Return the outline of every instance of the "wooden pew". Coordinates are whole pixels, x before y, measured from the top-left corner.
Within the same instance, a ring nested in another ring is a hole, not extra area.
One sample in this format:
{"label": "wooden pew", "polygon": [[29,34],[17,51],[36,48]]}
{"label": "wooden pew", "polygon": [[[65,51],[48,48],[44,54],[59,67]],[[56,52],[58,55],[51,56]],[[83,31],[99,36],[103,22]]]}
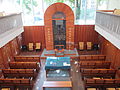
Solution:
{"label": "wooden pew", "polygon": [[86,88],[101,88],[101,90],[106,90],[106,88],[116,88],[120,87],[120,79],[87,79],[84,81],[85,89],[86,90],[88,89]]}
{"label": "wooden pew", "polygon": [[79,60],[82,61],[104,61],[106,58],[106,56],[104,55],[80,55]]}
{"label": "wooden pew", "polygon": [[86,77],[90,78],[97,77],[108,78],[112,78],[110,77],[115,78],[116,72],[118,70],[112,69],[81,69],[81,74],[82,78],[86,78]]}
{"label": "wooden pew", "polygon": [[1,90],[1,88],[5,87],[3,88],[7,87],[5,88],[10,88],[10,90],[17,90],[17,88],[20,88],[18,90],[32,90],[33,86],[33,81],[30,79],[9,79],[5,78],[7,79],[0,78],[0,90]]}
{"label": "wooden pew", "polygon": [[109,61],[89,61],[91,62],[87,61],[82,61],[78,62],[80,69],[83,68],[91,69],[89,68],[93,69],[97,69],[102,68],[103,70],[103,68],[107,69],[111,68],[110,67],[111,62]]}
{"label": "wooden pew", "polygon": [[9,65],[11,69],[36,69],[37,71],[37,73],[40,69],[40,64],[37,62],[10,62]]}
{"label": "wooden pew", "polygon": [[72,85],[71,81],[44,81],[43,88],[43,90],[72,90]]}
{"label": "wooden pew", "polygon": [[40,55],[17,55],[19,56],[15,56],[14,58],[16,62],[39,62],[41,65],[40,59]]}
{"label": "wooden pew", "polygon": [[2,69],[3,74],[6,79],[7,77],[10,78],[16,77],[17,78],[26,77],[27,78],[31,77],[35,78],[37,75],[37,73],[35,69]]}

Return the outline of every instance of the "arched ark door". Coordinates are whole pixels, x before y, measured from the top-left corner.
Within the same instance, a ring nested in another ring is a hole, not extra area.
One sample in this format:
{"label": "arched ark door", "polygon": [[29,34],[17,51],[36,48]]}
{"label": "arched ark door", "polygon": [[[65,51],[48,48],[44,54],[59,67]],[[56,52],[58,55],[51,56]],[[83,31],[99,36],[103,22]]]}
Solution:
{"label": "arched ark door", "polygon": [[[44,16],[45,32],[45,38],[46,46],[46,50],[52,50],[56,47],[53,45],[57,45],[56,42],[56,40],[54,39],[56,35],[54,37],[55,32],[54,34],[54,29],[56,28],[60,29],[63,28],[65,35],[64,34],[65,38],[63,41],[63,38],[61,39],[59,38],[60,43],[64,44],[66,49],[72,50],[73,48],[74,50],[74,14],[71,8],[67,5],[63,3],[55,3],[51,5],[46,9]],[[59,37],[61,37],[61,34],[58,34]],[[56,24],[54,27],[53,24]],[[66,39],[66,42],[63,42],[65,41]]]}
{"label": "arched ark door", "polygon": [[60,12],[56,12],[53,16],[52,18],[52,22],[53,34],[54,48],[57,49],[55,48],[59,49],[63,48],[66,49],[66,19],[65,21],[66,15],[65,17],[64,13]]}

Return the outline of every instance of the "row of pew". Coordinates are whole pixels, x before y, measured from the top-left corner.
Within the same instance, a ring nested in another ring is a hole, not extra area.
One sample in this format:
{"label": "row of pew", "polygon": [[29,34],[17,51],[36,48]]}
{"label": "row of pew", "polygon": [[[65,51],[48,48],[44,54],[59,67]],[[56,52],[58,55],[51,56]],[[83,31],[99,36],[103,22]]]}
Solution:
{"label": "row of pew", "polygon": [[110,61],[106,61],[106,56],[104,55],[81,55],[79,58],[79,62],[78,64],[81,76],[84,83],[85,90],[120,90],[120,79],[115,78],[117,70],[113,69],[110,68],[111,63]]}
{"label": "row of pew", "polygon": [[[1,69],[3,76],[3,78],[0,78],[0,90],[5,90],[3,89],[8,90],[32,90],[34,83],[35,80],[40,69],[41,64],[40,63],[39,61],[41,61],[37,59],[37,61],[34,61],[35,59],[32,60],[31,58],[29,59],[27,57],[23,56],[23,58],[27,58],[28,59],[21,59],[21,60],[20,62],[21,55],[18,62],[15,56],[15,62],[10,62],[9,64],[9,68],[7,69]],[[35,56],[34,58],[36,58]],[[33,56],[32,57],[33,59]]]}

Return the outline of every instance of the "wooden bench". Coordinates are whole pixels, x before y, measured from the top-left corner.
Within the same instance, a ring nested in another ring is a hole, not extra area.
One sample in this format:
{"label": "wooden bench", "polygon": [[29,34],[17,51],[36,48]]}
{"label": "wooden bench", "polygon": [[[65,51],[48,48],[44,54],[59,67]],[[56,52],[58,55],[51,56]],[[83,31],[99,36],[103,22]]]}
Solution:
{"label": "wooden bench", "polygon": [[88,68],[89,70],[89,68],[93,69],[97,69],[101,68],[104,69],[102,68],[109,69],[110,68],[111,62],[109,61],[89,61],[91,62],[87,61],[81,61],[79,62],[78,62],[80,69],[83,68]]}
{"label": "wooden bench", "polygon": [[105,55],[80,55],[79,59],[81,60],[79,61],[103,61],[107,58],[106,57]]}
{"label": "wooden bench", "polygon": [[86,90],[88,89],[86,88],[103,88],[100,90],[106,90],[106,88],[116,88],[120,87],[120,79],[87,79],[84,81],[85,89]]}
{"label": "wooden bench", "polygon": [[60,90],[72,90],[72,85],[71,81],[44,81],[43,88],[43,90],[57,90],[55,89]]}
{"label": "wooden bench", "polygon": [[2,69],[3,74],[5,78],[9,77],[10,78],[17,77],[15,78],[27,77],[27,78],[31,77],[35,78],[37,75],[37,73],[35,69]]}
{"label": "wooden bench", "polygon": [[11,69],[36,69],[37,71],[37,73],[40,69],[40,64],[37,62],[10,62],[9,65]]}
{"label": "wooden bench", "polygon": [[17,55],[19,56],[15,56],[14,58],[16,62],[39,62],[40,64],[40,56],[38,55]]}
{"label": "wooden bench", "polygon": [[116,72],[118,70],[112,69],[81,69],[81,74],[82,78],[90,77],[89,78],[97,77],[108,78],[112,78],[110,77],[115,78]]}
{"label": "wooden bench", "polygon": [[4,87],[4,88],[7,87],[5,88],[10,88],[10,90],[18,90],[16,89],[21,90],[32,90],[33,86],[33,81],[30,79],[9,79],[5,78],[7,79],[0,78],[0,90]]}

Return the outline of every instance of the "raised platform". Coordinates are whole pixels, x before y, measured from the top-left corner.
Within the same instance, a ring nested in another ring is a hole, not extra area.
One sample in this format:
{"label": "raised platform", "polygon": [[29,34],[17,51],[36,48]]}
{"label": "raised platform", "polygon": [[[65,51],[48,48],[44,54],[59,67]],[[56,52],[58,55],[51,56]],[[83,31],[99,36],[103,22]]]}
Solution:
{"label": "raised platform", "polygon": [[[56,56],[56,54],[55,50],[48,50],[44,49],[41,55],[41,59],[46,59],[48,57],[60,57],[60,55],[58,56]],[[78,57],[79,55],[76,48],[72,49],[74,50],[66,50],[65,48],[64,52],[64,56],[62,53],[62,57],[69,57],[73,58],[74,57]]]}

